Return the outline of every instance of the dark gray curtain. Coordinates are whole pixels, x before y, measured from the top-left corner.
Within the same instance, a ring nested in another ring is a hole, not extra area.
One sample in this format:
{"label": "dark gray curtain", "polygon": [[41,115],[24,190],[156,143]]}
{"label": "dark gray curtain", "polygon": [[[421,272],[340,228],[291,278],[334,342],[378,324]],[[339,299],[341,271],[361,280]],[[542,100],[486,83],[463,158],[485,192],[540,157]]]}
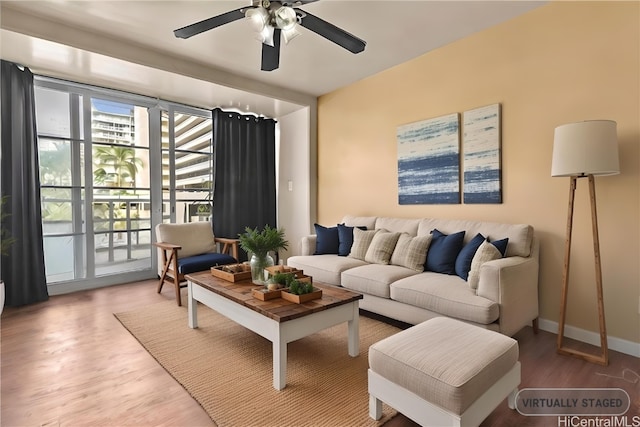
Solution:
{"label": "dark gray curtain", "polygon": [[0,105],[1,121],[1,180],[0,191],[4,199],[3,212],[10,214],[2,220],[1,227],[7,231],[15,241],[10,247],[7,255],[2,255],[0,272],[5,283],[7,306],[18,306],[48,300],[44,260],[40,194],[39,169],[36,126],[33,75],[28,68],[22,69],[15,64],[2,60],[1,65],[1,101]]}
{"label": "dark gray curtain", "polygon": [[244,232],[245,227],[261,228],[267,225],[276,227],[276,181],[275,158],[275,120],[262,118],[214,109],[212,113],[213,117],[213,138],[215,161],[215,176],[213,198],[213,226],[216,236],[231,238],[237,238],[240,233]]}

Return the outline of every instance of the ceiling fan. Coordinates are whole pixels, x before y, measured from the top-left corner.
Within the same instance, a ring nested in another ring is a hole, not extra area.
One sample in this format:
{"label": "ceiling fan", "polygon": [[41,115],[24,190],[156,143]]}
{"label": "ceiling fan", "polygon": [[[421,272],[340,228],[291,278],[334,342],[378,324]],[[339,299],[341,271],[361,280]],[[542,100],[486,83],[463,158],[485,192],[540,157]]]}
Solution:
{"label": "ceiling fan", "polygon": [[261,71],[273,71],[279,67],[281,37],[287,43],[299,34],[298,29],[300,25],[356,54],[362,52],[365,48],[366,42],[326,21],[319,18],[294,6],[301,6],[318,0],[273,1],[267,0],[253,0],[252,5],[227,12],[178,29],[173,31],[176,37],[185,39],[220,26],[247,17],[257,32],[258,39],[262,42],[262,56]]}

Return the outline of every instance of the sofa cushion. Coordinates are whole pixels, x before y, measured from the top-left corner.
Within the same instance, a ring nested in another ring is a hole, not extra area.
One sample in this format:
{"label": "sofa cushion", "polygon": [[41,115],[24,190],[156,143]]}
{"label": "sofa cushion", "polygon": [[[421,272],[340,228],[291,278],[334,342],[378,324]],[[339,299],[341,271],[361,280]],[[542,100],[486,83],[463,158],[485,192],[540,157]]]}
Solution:
{"label": "sofa cushion", "polygon": [[366,254],[368,248],[375,235],[379,230],[361,230],[358,228],[354,228],[353,232],[354,236],[354,241],[350,252],[348,257],[359,259],[364,261]]}
{"label": "sofa cushion", "polygon": [[455,262],[455,271],[458,276],[465,280],[467,280],[473,257],[480,246],[486,239],[482,234],[478,233],[475,237],[464,246],[458,255]]}
{"label": "sofa cushion", "polygon": [[287,265],[298,269],[303,270],[304,274],[311,276],[314,282],[318,282],[325,283],[336,286],[340,286],[341,282],[341,273],[346,270],[359,266],[366,265],[365,261],[347,257],[341,257],[337,255],[309,255],[305,256],[295,256],[287,258]]}
{"label": "sofa cushion", "polygon": [[408,219],[400,218],[384,217],[380,217],[376,220],[374,228],[379,229],[384,229],[393,232],[406,233],[412,236],[416,236],[418,229],[420,221],[419,219]]}
{"label": "sofa cushion", "polygon": [[414,237],[407,233],[402,233],[399,237],[390,261],[391,264],[402,266],[413,270],[417,272],[423,272],[428,249],[433,235]]}
{"label": "sofa cushion", "polygon": [[208,270],[214,266],[236,263],[238,261],[228,254],[214,253],[207,253],[205,254],[195,255],[183,258],[179,258],[178,263],[178,269],[180,274],[186,274]]}
{"label": "sofa cushion", "polygon": [[376,228],[375,226],[377,217],[373,216],[369,217],[359,217],[357,216],[345,215],[341,222],[345,225],[353,227],[364,227],[367,229],[372,230]]}
{"label": "sofa cushion", "polygon": [[396,281],[416,274],[415,271],[399,266],[375,264],[369,264],[353,268],[343,271],[341,278],[341,282],[342,286],[351,290],[385,298],[390,298],[389,288],[390,284]]}
{"label": "sofa cushion", "polygon": [[365,254],[365,261],[372,263],[387,265],[395,248],[397,241],[401,233],[383,231],[381,230],[375,234]]}
{"label": "sofa cushion", "polygon": [[499,249],[494,245],[485,240],[478,249],[472,261],[470,271],[468,277],[468,284],[471,289],[476,290],[478,286],[481,266],[486,262],[497,259],[502,258],[502,255]]}
{"label": "sofa cushion", "polygon": [[211,223],[206,220],[201,222],[195,222],[180,224],[174,224],[164,223],[156,225],[156,234],[158,242],[165,242],[181,246],[183,248],[178,251],[178,257],[188,257],[205,253],[216,252],[217,250]]}
{"label": "sofa cushion", "polygon": [[450,317],[482,324],[489,324],[497,320],[499,316],[499,304],[495,302],[477,295],[468,285],[465,281],[456,275],[447,275],[430,272],[424,272],[393,282],[390,286],[390,298],[396,301],[419,307]]}
{"label": "sofa cushion", "polygon": [[509,238],[509,244],[507,249],[506,256],[516,256],[529,257],[531,254],[534,231],[532,226],[525,224],[511,224],[466,220],[451,220],[445,219],[423,218],[420,223],[417,235],[428,235],[433,229],[437,229],[443,233],[450,234],[462,230],[466,230],[465,243],[471,240],[477,233],[481,233],[491,241],[504,238]]}
{"label": "sofa cushion", "polygon": [[434,228],[431,234],[433,235],[427,256],[425,270],[445,274],[455,274],[455,264],[457,256],[462,248],[465,231],[461,231],[447,235]]}
{"label": "sofa cushion", "polygon": [[506,255],[508,246],[509,238],[505,238],[498,240],[490,241],[490,243],[494,245],[500,252],[503,258]]}
{"label": "sofa cushion", "polygon": [[316,236],[316,246],[315,255],[328,254],[338,254],[339,240],[338,230],[337,226],[335,227],[327,227],[320,225],[316,223],[314,225]]}
{"label": "sofa cushion", "polygon": [[[337,225],[339,243],[338,250],[338,255],[343,256],[348,256],[351,250],[353,243],[353,231],[354,227],[341,224]],[[368,229],[364,226],[358,226],[356,227],[362,230]]]}

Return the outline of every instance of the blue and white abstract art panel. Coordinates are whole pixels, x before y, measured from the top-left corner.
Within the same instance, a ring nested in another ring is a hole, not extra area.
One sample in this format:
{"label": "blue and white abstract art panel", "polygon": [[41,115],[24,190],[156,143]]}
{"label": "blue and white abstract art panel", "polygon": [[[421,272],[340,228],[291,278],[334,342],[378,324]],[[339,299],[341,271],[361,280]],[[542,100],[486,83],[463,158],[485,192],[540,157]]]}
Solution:
{"label": "blue and white abstract art panel", "polygon": [[495,104],[463,112],[463,157],[464,161],[463,172],[463,199],[465,204],[502,204],[501,178],[501,165],[500,104]]}
{"label": "blue and white abstract art panel", "polygon": [[398,181],[399,205],[428,204],[455,204],[460,203],[460,146],[459,115],[456,113],[401,126],[397,128],[398,153]]}

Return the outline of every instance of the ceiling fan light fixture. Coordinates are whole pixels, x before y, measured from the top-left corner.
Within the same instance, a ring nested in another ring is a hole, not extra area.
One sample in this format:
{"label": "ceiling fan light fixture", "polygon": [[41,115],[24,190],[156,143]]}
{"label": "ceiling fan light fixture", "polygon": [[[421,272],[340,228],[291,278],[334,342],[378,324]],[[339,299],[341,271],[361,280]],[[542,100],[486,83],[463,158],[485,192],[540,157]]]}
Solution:
{"label": "ceiling fan light fixture", "polygon": [[287,44],[294,38],[301,34],[300,33],[297,28],[297,26],[294,26],[290,29],[282,30],[282,35],[286,44]]}
{"label": "ceiling fan light fixture", "polygon": [[268,45],[272,47],[274,46],[274,27],[267,25],[257,35],[257,39],[263,43]]}
{"label": "ceiling fan light fixture", "polygon": [[275,22],[277,27],[284,31],[294,30],[297,24],[297,16],[295,11],[293,8],[286,6],[282,6],[275,11]]}
{"label": "ceiling fan light fixture", "polygon": [[269,13],[267,10],[261,7],[255,7],[257,8],[248,9],[245,13],[245,17],[249,19],[250,23],[254,30],[260,32],[264,30],[265,28],[270,26],[269,23],[270,18]]}

